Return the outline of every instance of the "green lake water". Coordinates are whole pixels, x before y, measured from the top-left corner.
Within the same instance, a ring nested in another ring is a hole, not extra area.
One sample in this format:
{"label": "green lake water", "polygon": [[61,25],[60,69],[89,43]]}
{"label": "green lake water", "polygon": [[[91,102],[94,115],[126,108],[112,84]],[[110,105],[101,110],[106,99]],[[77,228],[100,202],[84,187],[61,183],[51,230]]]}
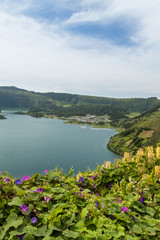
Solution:
{"label": "green lake water", "polygon": [[113,129],[94,129],[90,126],[65,124],[63,121],[55,119],[35,118],[25,115],[19,115],[13,114],[14,110],[3,110],[2,114],[7,117],[7,120],[0,120],[0,171],[7,171],[15,177],[21,178],[25,175],[32,175],[37,172],[43,174],[43,170],[48,169],[54,169],[58,166],[63,169],[64,174],[68,172],[72,166],[77,174],[78,171],[86,171],[89,166],[93,171],[97,166],[97,164],[102,165],[104,161],[109,161],[113,162],[117,155],[108,150],[106,147],[110,137],[116,133]]}

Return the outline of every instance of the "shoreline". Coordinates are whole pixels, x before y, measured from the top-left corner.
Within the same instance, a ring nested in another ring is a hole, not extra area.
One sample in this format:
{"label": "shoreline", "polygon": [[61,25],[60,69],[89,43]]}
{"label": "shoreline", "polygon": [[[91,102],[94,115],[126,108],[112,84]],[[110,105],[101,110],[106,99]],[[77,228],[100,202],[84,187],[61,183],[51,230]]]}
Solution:
{"label": "shoreline", "polygon": [[[55,115],[43,115],[36,116],[36,115],[24,112],[18,111],[19,112],[15,112],[15,114],[22,115],[26,115],[37,118],[46,118],[62,120],[65,124],[82,125],[86,126],[90,126],[94,129],[111,129],[115,130],[115,132],[120,132],[123,130],[120,128],[116,128],[110,125],[109,121],[104,122],[100,124],[96,123],[96,124],[90,121],[91,122],[86,122],[75,119],[69,119],[65,117],[59,117]],[[121,155],[115,151],[111,149],[109,145],[110,141],[113,136],[111,136],[107,144],[106,143],[106,148],[112,152],[116,154],[120,157],[122,157],[122,155]],[[84,116],[75,116],[78,117],[80,119],[82,118],[83,120]],[[97,115],[96,118],[98,118]],[[103,116],[98,116],[101,117]],[[116,134],[118,133],[114,133]]]}

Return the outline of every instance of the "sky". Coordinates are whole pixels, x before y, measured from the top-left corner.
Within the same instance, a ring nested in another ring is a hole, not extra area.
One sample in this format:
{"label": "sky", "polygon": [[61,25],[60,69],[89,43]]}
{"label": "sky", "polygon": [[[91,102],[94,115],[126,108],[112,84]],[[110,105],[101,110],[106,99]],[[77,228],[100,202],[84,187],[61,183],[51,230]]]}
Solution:
{"label": "sky", "polygon": [[43,92],[62,92],[98,96],[127,98],[128,97],[156,97],[160,98],[160,33],[159,29],[160,25],[160,0],[70,0],[0,0],[0,86],[14,86],[28,90]]}

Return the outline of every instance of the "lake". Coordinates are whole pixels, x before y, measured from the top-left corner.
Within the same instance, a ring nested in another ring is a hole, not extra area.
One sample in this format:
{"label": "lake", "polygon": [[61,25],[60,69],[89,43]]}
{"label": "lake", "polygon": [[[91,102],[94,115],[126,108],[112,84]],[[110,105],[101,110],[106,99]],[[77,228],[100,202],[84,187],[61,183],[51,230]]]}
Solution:
{"label": "lake", "polygon": [[8,119],[4,120],[0,120],[0,171],[7,171],[15,177],[20,178],[26,175],[32,175],[37,172],[43,174],[43,170],[47,169],[52,170],[58,166],[63,169],[63,173],[68,173],[68,172],[72,166],[77,174],[78,171],[86,171],[88,166],[93,171],[97,166],[97,164],[102,165],[104,161],[109,161],[113,162],[117,155],[113,153],[106,148],[109,138],[115,134],[114,129],[95,129],[90,126],[65,124],[62,120],[43,118],[35,118],[25,115],[16,115],[13,110],[3,110],[2,113]]}

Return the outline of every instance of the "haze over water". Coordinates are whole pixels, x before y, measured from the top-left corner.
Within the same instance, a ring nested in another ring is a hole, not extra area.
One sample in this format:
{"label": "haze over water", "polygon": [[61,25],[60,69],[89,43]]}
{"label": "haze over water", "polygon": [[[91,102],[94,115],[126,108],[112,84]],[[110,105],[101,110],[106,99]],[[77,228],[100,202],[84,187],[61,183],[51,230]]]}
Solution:
{"label": "haze over water", "polygon": [[116,133],[113,129],[94,129],[90,126],[75,125],[65,124],[63,121],[55,119],[35,118],[29,116],[13,114],[14,110],[6,110],[1,113],[8,118],[5,120],[0,120],[0,132],[1,136],[0,141],[0,171],[7,171],[15,177],[22,177],[25,175],[32,175],[37,172],[42,174],[45,169],[53,170],[57,167],[62,168],[64,173],[67,173],[73,165],[74,173],[80,171],[86,171],[89,166],[93,171],[97,166],[97,164],[102,165],[104,161],[109,161],[113,162],[117,155],[108,150],[106,146],[110,137]]}

